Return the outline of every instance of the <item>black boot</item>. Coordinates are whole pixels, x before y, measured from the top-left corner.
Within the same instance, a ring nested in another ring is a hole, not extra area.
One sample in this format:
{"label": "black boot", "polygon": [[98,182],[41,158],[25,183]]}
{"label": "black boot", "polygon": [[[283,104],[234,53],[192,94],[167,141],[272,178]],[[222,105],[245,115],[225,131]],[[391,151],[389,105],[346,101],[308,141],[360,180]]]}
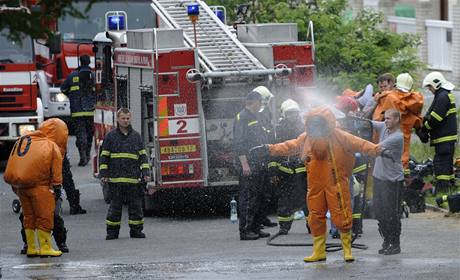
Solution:
{"label": "black boot", "polygon": [[390,255],[399,254],[401,252],[400,245],[398,244],[390,244],[388,248],[382,253],[385,255]]}
{"label": "black boot", "polygon": [[118,239],[119,233],[120,226],[111,226],[107,225],[107,233],[106,240],[111,240]]}
{"label": "black boot", "polygon": [[258,231],[259,238],[266,238],[270,236],[270,233],[265,232],[261,230]]}
{"label": "black boot", "polygon": [[24,243],[23,247],[20,252],[20,254],[25,255],[27,253],[27,249],[28,249],[27,243]]}
{"label": "black boot", "polygon": [[383,223],[379,223],[378,226],[378,230],[380,234],[383,239],[384,240],[382,244],[382,248],[379,250],[378,251],[379,254],[384,254],[385,250],[388,249],[388,248],[390,244],[388,233],[388,232],[385,228],[384,224]]}
{"label": "black boot", "polygon": [[107,233],[106,238],[106,240],[111,240],[118,239],[118,235]]}
{"label": "black boot", "polygon": [[251,231],[247,232],[240,232],[240,240],[255,240],[259,239],[259,234],[255,233]]}
{"label": "black boot", "polygon": [[80,206],[80,194],[79,190],[75,190],[72,195],[68,197],[70,208],[70,215],[86,214],[88,212]]}
{"label": "black boot", "polygon": [[142,231],[134,230],[130,230],[130,237],[133,238],[146,238],[146,236]]}
{"label": "black boot", "polygon": [[400,237],[398,232],[395,233],[391,235],[393,236],[391,236],[388,248],[382,253],[385,255],[391,255],[398,254],[401,252],[400,245]]}
{"label": "black boot", "polygon": [[261,225],[263,225],[265,227],[275,227],[279,224],[269,221],[271,220],[266,217],[262,220]]}
{"label": "black boot", "polygon": [[288,235],[289,230],[285,228],[280,228],[278,234],[281,235]]}
{"label": "black boot", "polygon": [[52,232],[52,234],[56,244],[60,251],[64,253],[68,253],[70,251],[69,250],[66,244],[67,234],[67,229],[65,228],[63,219],[60,216],[56,217],[55,215],[54,224],[54,228]]}
{"label": "black boot", "polygon": [[144,238],[147,236],[142,232],[143,228],[143,225],[131,225],[130,223],[130,237],[133,238]]}
{"label": "black boot", "polygon": [[389,243],[388,239],[384,239],[384,240],[382,244],[382,248],[378,250],[378,254],[384,254],[386,250],[387,250],[390,245],[390,241]]}
{"label": "black boot", "polygon": [[362,218],[353,218],[352,230],[353,234],[363,234]]}
{"label": "black boot", "polygon": [[67,247],[66,243],[60,243],[62,244],[57,244],[59,250],[64,253],[68,253],[69,251],[68,247]]}
{"label": "black boot", "polygon": [[20,215],[19,214],[19,219],[21,223],[21,234],[22,240],[24,244],[23,248],[21,249],[20,254],[24,254],[23,255],[27,253],[27,247],[28,249],[27,242],[24,226],[23,228],[23,221],[24,217],[22,211]]}
{"label": "black boot", "polygon": [[311,230],[309,224],[308,225],[308,220],[306,217],[305,223],[308,234],[311,234]]}
{"label": "black boot", "polygon": [[281,235],[287,235],[291,227],[292,223],[292,221],[281,221],[279,222],[280,228],[278,234]]}
{"label": "black boot", "polygon": [[70,215],[86,214],[88,212],[84,209],[79,205],[78,205],[74,207],[71,207],[70,210]]}
{"label": "black boot", "polygon": [[86,149],[80,148],[78,148],[79,152],[80,160],[78,164],[78,166],[86,166],[88,162],[88,160],[86,156]]}

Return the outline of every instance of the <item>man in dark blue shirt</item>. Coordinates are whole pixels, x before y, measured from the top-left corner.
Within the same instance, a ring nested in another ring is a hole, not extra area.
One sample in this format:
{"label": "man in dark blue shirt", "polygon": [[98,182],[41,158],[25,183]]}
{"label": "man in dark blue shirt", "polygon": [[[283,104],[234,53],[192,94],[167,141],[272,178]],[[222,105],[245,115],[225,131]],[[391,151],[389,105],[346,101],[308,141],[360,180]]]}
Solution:
{"label": "man in dark blue shirt", "polygon": [[262,104],[262,96],[257,91],[252,91],[246,96],[245,103],[245,108],[237,114],[234,121],[233,132],[234,150],[236,158],[236,167],[239,173],[239,227],[241,240],[254,240],[260,237],[267,237],[270,235],[260,230],[261,227],[260,223],[263,213],[261,206],[263,181],[265,174],[263,164],[251,162],[248,157],[250,149],[257,146],[268,143],[268,135],[260,118],[259,110]]}
{"label": "man in dark blue shirt", "polygon": [[76,143],[80,156],[79,166],[85,166],[89,162],[93,135],[93,122],[96,99],[94,84],[94,76],[89,66],[90,62],[90,58],[87,54],[80,57],[80,62],[81,66],[70,74],[61,86],[61,91],[68,96],[70,104],[71,116],[76,132]]}

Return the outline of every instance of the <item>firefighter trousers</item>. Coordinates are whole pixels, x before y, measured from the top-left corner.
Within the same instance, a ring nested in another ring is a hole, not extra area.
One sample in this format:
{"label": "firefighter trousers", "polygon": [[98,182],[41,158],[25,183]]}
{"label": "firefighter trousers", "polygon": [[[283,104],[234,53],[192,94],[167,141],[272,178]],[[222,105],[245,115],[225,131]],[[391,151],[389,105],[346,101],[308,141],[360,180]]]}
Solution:
{"label": "firefighter trousers", "polygon": [[305,173],[298,173],[300,174],[286,175],[281,175],[280,180],[279,195],[277,212],[279,224],[281,229],[289,231],[291,227],[294,217],[294,213],[298,210],[302,210],[306,208],[306,177]]}
{"label": "firefighter trousers", "polygon": [[260,215],[257,216],[258,218],[257,222],[260,224],[263,224],[268,221],[268,217],[271,211],[270,206],[272,205],[272,201],[277,201],[279,193],[275,185],[271,181],[271,175],[268,171],[264,170],[261,173],[261,179],[259,189],[260,187],[259,193],[260,191],[259,202],[259,207]]}
{"label": "firefighter trousers", "polygon": [[[55,198],[56,204],[54,214],[54,227],[52,231],[53,236],[58,247],[62,244],[66,244],[67,234],[67,229],[65,228],[64,221],[62,217],[62,210],[61,203],[62,201],[60,191],[59,189],[55,189]],[[27,243],[25,233],[24,225],[23,220],[24,222],[24,216],[22,212],[19,216],[19,219],[21,223],[21,233],[22,239],[25,244]]]}
{"label": "firefighter trousers", "polygon": [[34,186],[36,187],[22,189],[18,189],[17,193],[19,197],[23,211],[24,219],[23,224],[25,229],[38,229],[42,230],[46,232],[51,232],[54,226],[53,219],[55,207],[55,199],[53,191],[47,186]]}
{"label": "firefighter trousers", "polygon": [[260,231],[260,222],[262,219],[262,212],[260,207],[262,198],[262,190],[263,178],[264,174],[259,172],[255,172],[248,176],[239,175],[239,205],[238,203],[239,228],[240,234],[245,234],[252,231],[256,233]]}
{"label": "firefighter trousers", "polygon": [[144,191],[141,184],[115,183],[109,183],[110,198],[111,200],[106,220],[107,228],[107,234],[110,235],[118,236],[121,223],[122,209],[123,204],[126,203],[128,207],[129,222],[128,222],[131,232],[142,232],[144,223],[142,206],[144,195]]}
{"label": "firefighter trousers", "polygon": [[63,160],[62,174],[63,178],[63,188],[66,194],[67,198],[68,201],[71,208],[75,208],[79,206],[80,204],[80,194],[79,190],[76,189],[73,178],[72,173],[70,169],[70,163],[68,158],[66,154]]}
{"label": "firefighter trousers", "polygon": [[444,142],[435,145],[435,154],[433,162],[435,176],[436,178],[436,191],[442,190],[443,191],[448,191],[451,186],[453,186],[454,177],[453,164],[453,160],[455,149],[455,142]]}
{"label": "firefighter trousers", "polygon": [[374,191],[373,198],[373,205],[375,216],[378,222],[379,230],[385,241],[389,241],[390,243],[399,245],[401,230],[400,212],[401,202],[401,190],[403,186],[403,181],[395,182],[381,180],[374,177],[373,190]]}
{"label": "firefighter trousers", "polygon": [[84,155],[87,158],[89,158],[90,154],[93,136],[93,122],[94,116],[84,116],[82,117],[73,117],[73,121],[75,126],[76,140],[76,145],[80,153],[80,156]]}

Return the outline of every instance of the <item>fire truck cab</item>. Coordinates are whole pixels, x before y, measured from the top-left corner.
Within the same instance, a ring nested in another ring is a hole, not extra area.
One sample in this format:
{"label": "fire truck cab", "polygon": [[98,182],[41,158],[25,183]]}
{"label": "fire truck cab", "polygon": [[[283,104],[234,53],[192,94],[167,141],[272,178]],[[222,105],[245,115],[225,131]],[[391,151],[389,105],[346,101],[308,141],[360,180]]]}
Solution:
{"label": "fire truck cab", "polygon": [[[235,116],[243,108],[245,95],[260,84],[268,87],[274,95],[274,100],[269,105],[274,116],[272,123],[277,123],[279,105],[289,97],[303,104],[306,92],[313,87],[314,73],[313,43],[297,41],[297,24],[238,25],[237,38],[204,1],[191,1],[179,6],[170,1],[152,1],[152,7],[161,28],[130,30],[126,31],[126,46],[111,49],[106,46],[103,50],[99,49],[96,59],[106,71],[112,71],[110,66],[113,62],[113,84],[103,70],[100,81],[106,83],[99,92],[95,118],[96,150],[102,144],[104,135],[116,125],[116,110],[122,107],[131,108],[133,128],[141,133],[150,158],[154,180],[148,184],[150,194],[159,189],[182,188],[232,188],[238,186],[238,178],[234,165],[232,128]],[[194,30],[193,25],[187,14],[188,5],[196,5],[200,15]],[[145,209],[153,208],[151,196],[146,196]],[[93,165],[97,176],[97,158]]]}
{"label": "fire truck cab", "polygon": [[41,101],[38,97],[37,77],[43,74],[43,71],[37,70],[33,58],[33,54],[32,39],[26,38],[20,43],[12,42],[4,37],[0,37],[0,150],[2,159],[7,159],[11,148],[17,138],[29,131],[37,129],[39,124],[43,121],[43,109]]}

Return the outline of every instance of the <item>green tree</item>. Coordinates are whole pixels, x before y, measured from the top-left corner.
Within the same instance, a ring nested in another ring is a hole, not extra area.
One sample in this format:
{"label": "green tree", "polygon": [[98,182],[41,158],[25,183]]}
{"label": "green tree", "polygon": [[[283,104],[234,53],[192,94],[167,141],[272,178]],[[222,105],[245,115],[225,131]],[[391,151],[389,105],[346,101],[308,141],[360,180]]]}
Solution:
{"label": "green tree", "polygon": [[33,2],[31,1],[5,0],[0,0],[0,31],[1,35],[6,37],[11,40],[18,41],[26,35],[32,36],[34,38],[47,38],[54,32],[53,28],[49,26],[49,24],[61,17],[67,15],[79,18],[85,18],[84,13],[88,11],[96,0],[89,1],[87,7],[83,13],[76,9],[73,5],[71,0],[40,0],[38,5],[27,7],[18,4],[21,2]]}
{"label": "green tree", "polygon": [[[305,1],[297,0],[250,0],[249,3],[250,15],[245,21],[262,23],[273,22],[290,22],[297,23],[301,40],[310,39],[306,38],[308,22],[312,21],[314,25],[314,31],[316,51],[315,61],[319,78],[322,82],[332,86],[337,90],[347,87],[358,89],[369,83],[373,83],[381,73],[389,72],[396,75],[402,72],[408,72],[415,76],[415,72],[422,64],[418,57],[416,49],[420,42],[419,38],[415,35],[394,33],[382,27],[383,14],[370,10],[364,10],[354,18],[347,17],[347,0],[316,0],[316,7],[310,7]],[[210,5],[226,5],[230,20],[235,20],[234,9],[245,1],[239,0],[210,0],[206,2]]]}

